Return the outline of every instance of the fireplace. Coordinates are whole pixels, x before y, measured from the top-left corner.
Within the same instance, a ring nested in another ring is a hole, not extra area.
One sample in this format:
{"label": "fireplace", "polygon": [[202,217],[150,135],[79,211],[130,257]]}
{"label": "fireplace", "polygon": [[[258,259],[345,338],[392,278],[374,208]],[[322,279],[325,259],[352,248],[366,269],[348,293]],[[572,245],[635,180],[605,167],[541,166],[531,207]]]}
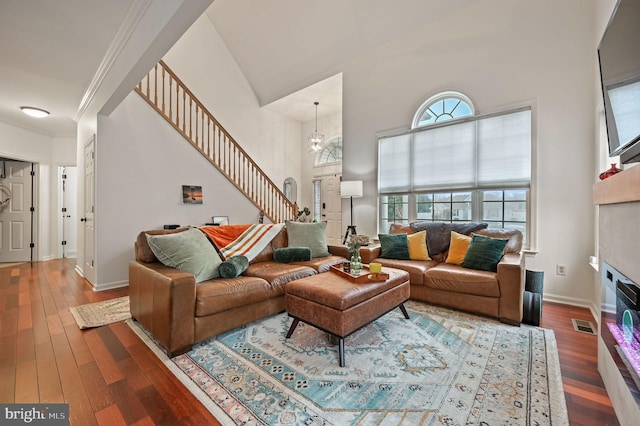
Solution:
{"label": "fireplace", "polygon": [[[598,207],[598,252],[600,276],[601,315],[599,324],[600,334],[598,340],[598,368],[614,408],[620,424],[637,424],[640,417],[640,397],[637,382],[638,374],[622,350],[625,342],[625,330],[627,344],[632,342],[633,332],[630,327],[624,328],[624,313],[626,309],[620,309],[621,317],[617,318],[618,296],[624,296],[626,303],[633,305],[635,284],[640,284],[640,263],[637,258],[640,251],[640,227],[638,221],[640,210],[640,165],[629,168],[618,174],[594,184],[594,202]],[[622,283],[635,282],[634,287],[623,285],[618,289],[618,280]],[[633,319],[630,311],[627,315],[627,324]],[[611,331],[619,331],[617,341]]]}
{"label": "fireplace", "polygon": [[601,311],[601,336],[617,366],[636,403],[640,406],[640,286],[632,281],[606,262],[602,262],[602,285],[603,293]]}

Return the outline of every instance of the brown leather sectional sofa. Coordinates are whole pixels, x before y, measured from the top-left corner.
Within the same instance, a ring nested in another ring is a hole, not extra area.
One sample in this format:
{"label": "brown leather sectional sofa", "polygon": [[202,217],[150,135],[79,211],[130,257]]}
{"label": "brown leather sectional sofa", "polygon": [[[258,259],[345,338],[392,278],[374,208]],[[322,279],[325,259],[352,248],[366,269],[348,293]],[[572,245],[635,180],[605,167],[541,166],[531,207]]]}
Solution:
{"label": "brown leather sectional sofa", "polygon": [[[307,262],[281,263],[273,261],[273,252],[278,248],[287,246],[286,228],[284,228],[259,255],[251,261],[247,270],[236,278],[217,278],[197,284],[193,275],[164,265],[159,262],[149,247],[145,234],[161,234],[179,232],[184,230],[154,230],[139,233],[135,243],[135,259],[129,265],[129,284],[131,315],[154,335],[170,357],[190,350],[193,344],[264,317],[284,311],[284,286],[290,281],[327,271],[331,265],[344,261],[349,254],[345,246],[329,246],[330,256],[313,259]],[[437,260],[425,261],[381,259],[379,246],[362,247],[361,253],[364,264],[373,261],[409,272],[412,299],[495,317],[506,323],[520,324],[522,317],[524,282],[523,256],[519,253],[522,245],[522,236],[519,231],[485,230],[476,232],[490,237],[510,238],[496,273],[467,269]]]}
{"label": "brown leather sectional sofa", "polygon": [[[521,251],[523,237],[521,231],[509,229],[480,229],[472,232],[485,236],[509,240],[497,268],[497,272],[492,272],[465,268],[458,265],[446,263],[447,251],[437,254],[427,261],[417,260],[401,260],[380,258],[381,250],[379,245],[361,248],[362,263],[378,262],[385,266],[401,269],[410,273],[411,298],[429,303],[498,318],[502,322],[514,325],[520,325],[523,315],[524,271],[524,257]],[[415,227],[407,226],[392,226],[390,233],[412,233],[416,231]],[[450,233],[446,223],[442,228]],[[431,232],[427,229],[427,241]]]}
{"label": "brown leather sectional sofa", "polygon": [[[129,290],[131,315],[139,322],[162,344],[170,357],[190,350],[193,344],[264,317],[284,311],[284,286],[290,281],[327,271],[332,264],[343,262],[345,258],[338,255],[316,258],[306,262],[280,263],[272,261],[275,249],[288,246],[286,228],[284,228],[259,255],[251,261],[247,270],[236,278],[216,278],[196,284],[194,275],[164,265],[159,262],[149,247],[145,234],[156,235],[183,231],[185,229],[171,230],[154,230],[139,233],[135,242],[135,260],[129,263]],[[338,252],[347,255],[345,247],[335,247]]]}

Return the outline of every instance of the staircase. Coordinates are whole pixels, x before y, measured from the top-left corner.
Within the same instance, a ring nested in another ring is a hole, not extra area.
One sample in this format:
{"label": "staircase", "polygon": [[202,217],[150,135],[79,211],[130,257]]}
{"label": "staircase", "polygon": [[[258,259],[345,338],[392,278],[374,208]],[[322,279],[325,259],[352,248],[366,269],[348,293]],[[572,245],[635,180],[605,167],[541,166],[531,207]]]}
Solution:
{"label": "staircase", "polygon": [[160,61],[134,89],[144,99],[240,191],[273,223],[280,223],[286,220],[295,220],[297,213],[297,205],[289,201],[281,190],[260,168],[164,62]]}

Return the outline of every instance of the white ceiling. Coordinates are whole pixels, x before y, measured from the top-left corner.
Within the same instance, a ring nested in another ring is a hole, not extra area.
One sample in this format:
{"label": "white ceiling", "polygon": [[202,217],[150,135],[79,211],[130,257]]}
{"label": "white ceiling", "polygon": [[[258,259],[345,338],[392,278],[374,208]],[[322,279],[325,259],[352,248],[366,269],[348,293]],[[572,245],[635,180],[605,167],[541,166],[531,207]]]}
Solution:
{"label": "white ceiling", "polygon": [[206,12],[255,91],[261,104],[265,105],[340,72],[346,63],[354,58],[441,18],[458,9],[470,6],[468,1],[416,0],[373,1],[367,0],[274,0],[259,2],[252,0],[216,0]]}
{"label": "white ceiling", "polygon": [[316,112],[314,102],[318,101],[318,117],[338,113],[342,111],[342,74],[335,75],[291,94],[275,101],[265,106],[265,108],[303,123],[315,119]]}
{"label": "white ceiling", "polygon": [[[76,136],[76,124],[74,120],[83,96],[129,7],[133,0],[82,0],[38,1],[2,0],[0,4],[0,79],[0,120],[24,128],[51,136]],[[48,118],[38,119],[27,116],[20,111],[19,106],[31,106],[44,109],[52,113]]]}
{"label": "white ceiling", "polygon": [[[371,2],[367,0],[272,0],[261,2],[250,0],[215,0],[206,12],[252,87],[261,105],[301,122],[312,120],[315,116],[314,102],[319,101],[318,117],[342,110],[342,70],[350,60],[468,5],[467,1],[417,0],[397,0],[385,2]],[[0,83],[0,120],[50,136],[74,136],[76,132],[75,118],[83,97],[129,8],[141,0],[68,0],[46,1],[2,0],[0,4]],[[24,115],[18,108],[23,105],[39,107],[52,112],[48,118],[38,120]]]}

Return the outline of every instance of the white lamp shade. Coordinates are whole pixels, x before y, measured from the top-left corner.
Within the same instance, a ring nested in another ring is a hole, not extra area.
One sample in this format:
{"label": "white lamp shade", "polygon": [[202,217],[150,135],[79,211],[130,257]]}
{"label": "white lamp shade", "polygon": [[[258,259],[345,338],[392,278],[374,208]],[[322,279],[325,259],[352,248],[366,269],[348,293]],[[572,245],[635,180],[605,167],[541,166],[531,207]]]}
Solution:
{"label": "white lamp shade", "polygon": [[342,181],[340,184],[340,193],[342,198],[347,198],[351,197],[356,198],[363,197],[363,181],[359,180],[360,181]]}

